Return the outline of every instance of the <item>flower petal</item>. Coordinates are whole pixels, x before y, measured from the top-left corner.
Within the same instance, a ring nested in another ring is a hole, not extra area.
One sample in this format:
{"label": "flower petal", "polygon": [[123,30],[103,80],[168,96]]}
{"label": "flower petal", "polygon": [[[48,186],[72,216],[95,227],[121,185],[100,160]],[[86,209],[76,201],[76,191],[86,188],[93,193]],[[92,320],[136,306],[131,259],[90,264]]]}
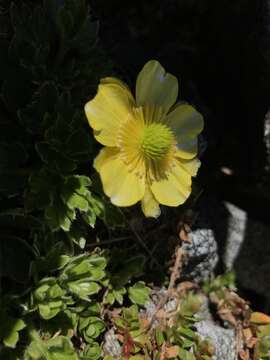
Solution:
{"label": "flower petal", "polygon": [[115,78],[105,78],[101,80],[96,96],[85,105],[85,111],[89,124],[94,130],[94,136],[101,144],[109,146],[115,146],[117,133],[119,126],[128,116],[132,108],[135,104],[133,97],[128,88],[123,82]]}
{"label": "flower petal", "polygon": [[[200,160],[198,158],[194,158],[190,160],[180,159],[179,160],[181,164],[181,165],[185,170],[187,172],[192,176],[196,176],[201,164]],[[177,157],[177,154],[176,155]]]}
{"label": "flower petal", "polygon": [[168,126],[170,126],[174,133],[177,140],[178,155],[184,159],[190,159],[195,157],[197,153],[198,149],[198,143],[197,136],[203,129],[203,117],[196,109],[189,105],[185,104],[180,104],[171,112],[167,116],[165,120]]}
{"label": "flower petal", "polygon": [[166,73],[164,68],[160,64],[157,60],[149,60],[144,66],[137,78],[136,85],[136,100],[137,106],[154,105],[161,106],[165,114],[176,101],[178,93],[178,82],[177,78],[169,73]]}
{"label": "flower petal", "polygon": [[143,198],[145,190],[145,182],[144,178],[140,178],[133,173],[129,172],[127,167],[121,159],[119,150],[116,148],[112,148],[106,147],[101,150],[94,162],[94,167],[100,174],[105,194],[110,197],[112,203],[118,206],[132,206]]}
{"label": "flower petal", "polygon": [[161,212],[160,209],[159,204],[155,198],[149,186],[147,184],[146,186],[145,193],[143,198],[141,201],[141,207],[143,212],[146,217],[149,217],[158,218]]}
{"label": "flower petal", "polygon": [[176,161],[174,166],[171,171],[166,178],[157,181],[153,181],[151,185],[151,189],[157,201],[161,204],[169,206],[177,206],[184,203],[187,199],[191,192],[191,176],[181,165],[179,161]]}

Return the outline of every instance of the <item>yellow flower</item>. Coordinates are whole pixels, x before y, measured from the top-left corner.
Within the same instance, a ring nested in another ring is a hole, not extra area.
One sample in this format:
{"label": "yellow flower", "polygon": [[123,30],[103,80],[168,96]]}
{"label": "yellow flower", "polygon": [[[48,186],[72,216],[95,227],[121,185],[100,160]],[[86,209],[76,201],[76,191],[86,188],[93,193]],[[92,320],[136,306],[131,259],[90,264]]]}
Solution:
{"label": "yellow flower", "polygon": [[136,86],[136,101],[125,83],[115,78],[105,78],[101,80],[96,96],[85,105],[85,111],[90,125],[94,130],[94,135],[98,142],[105,146],[99,153],[94,162],[94,166],[100,175],[104,191],[113,204],[121,207],[132,206],[140,200],[145,217],[158,217],[160,213],[159,204],[175,207],[185,202],[191,192],[191,177],[196,175],[201,162],[196,158],[197,152],[197,135],[203,130],[203,116],[188,104],[175,104],[178,94],[178,79],[165,71],[158,61],[152,60],[147,62],[137,77]]}

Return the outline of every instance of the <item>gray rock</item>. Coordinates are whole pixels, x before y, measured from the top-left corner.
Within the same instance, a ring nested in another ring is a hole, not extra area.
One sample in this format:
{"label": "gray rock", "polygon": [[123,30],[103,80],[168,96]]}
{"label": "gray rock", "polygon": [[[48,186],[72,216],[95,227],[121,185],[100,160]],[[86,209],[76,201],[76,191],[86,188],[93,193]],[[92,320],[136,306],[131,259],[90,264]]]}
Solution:
{"label": "gray rock", "polygon": [[227,236],[223,254],[222,259],[226,267],[226,269],[230,270],[234,267],[234,263],[236,259],[240,252],[245,236],[245,231],[247,226],[247,222],[248,218],[246,212],[242,210],[234,205],[230,203],[225,203],[225,206],[228,211],[227,224]]}
{"label": "gray rock", "polygon": [[206,338],[210,339],[215,348],[215,353],[212,360],[237,360],[236,345],[236,340],[235,331],[232,329],[228,329],[216,324],[213,318],[209,309],[209,302],[205,296],[204,299],[203,304],[200,312],[197,316],[203,320],[194,324],[197,331],[201,338],[205,339]]}
{"label": "gray rock", "polygon": [[183,247],[185,252],[187,255],[187,260],[183,270],[183,274],[184,278],[191,280],[195,282],[199,283],[208,279],[212,274],[216,266],[218,259],[217,245],[214,233],[207,222],[203,218],[199,218],[193,229],[189,234],[189,237],[192,243],[184,243]]}
{"label": "gray rock", "polygon": [[198,216],[198,219],[190,235],[193,244],[185,244],[184,248],[188,255],[188,259],[183,271],[183,276],[188,279],[197,282],[201,282],[207,279],[213,272],[219,260],[223,263],[224,270],[235,270],[239,286],[243,288],[251,290],[270,299],[270,226],[249,217],[245,211],[230,203],[226,202],[223,203],[212,199],[205,199]]}
{"label": "gray rock", "polygon": [[195,324],[198,334],[203,338],[210,338],[215,348],[215,355],[213,356],[213,360],[237,360],[236,346],[236,342],[235,333],[233,329],[227,329],[220,327],[222,326],[217,325],[212,321],[208,320],[204,320]]}
{"label": "gray rock", "polygon": [[228,233],[227,238],[224,255],[224,259],[223,259],[227,269],[233,269],[236,271],[237,279],[241,287],[252,290],[260,294],[270,298],[270,226],[264,224],[260,222],[248,217],[247,213],[231,204],[226,204],[230,214],[229,219]]}
{"label": "gray rock", "polygon": [[[210,312],[208,299],[206,297],[202,297],[203,303],[201,310],[197,315],[199,319],[204,319],[194,324],[197,334],[203,339],[207,338],[210,339],[215,348],[215,353],[212,360],[237,360],[236,347],[236,341],[234,329],[226,329],[215,323]],[[121,346],[117,339],[113,327],[105,335],[105,340],[103,346],[103,350],[104,354],[111,355],[114,359],[119,359],[121,355]],[[162,288],[157,293],[153,294],[151,299],[146,303],[145,308],[141,310],[141,316],[150,320],[157,310],[157,305],[161,297],[163,296],[166,289]],[[172,312],[176,310],[178,301],[174,298],[170,298],[163,307],[163,309],[168,315]],[[152,325],[154,329],[159,324],[159,320],[157,318]]]}
{"label": "gray rock", "polygon": [[[207,298],[202,295],[203,304],[200,311],[197,315],[197,318],[204,319],[194,324],[199,336],[203,339],[208,338],[210,339],[215,348],[215,354],[212,360],[237,360],[235,331],[232,329],[226,329],[215,323],[213,318],[209,309],[209,303]],[[156,311],[158,300],[159,297],[163,295],[164,289],[161,289],[158,294],[157,298],[151,299],[145,306],[145,314],[147,318],[151,318]],[[176,310],[177,303],[176,299],[171,299],[167,300],[169,301],[163,306],[164,311],[169,313]],[[153,328],[158,324],[158,320],[153,323]]]}
{"label": "gray rock", "polygon": [[103,346],[103,351],[105,355],[109,355],[113,357],[114,358],[118,359],[121,357],[122,349],[120,344],[118,341],[113,328],[112,328],[108,331],[107,331],[104,337],[105,340]]}

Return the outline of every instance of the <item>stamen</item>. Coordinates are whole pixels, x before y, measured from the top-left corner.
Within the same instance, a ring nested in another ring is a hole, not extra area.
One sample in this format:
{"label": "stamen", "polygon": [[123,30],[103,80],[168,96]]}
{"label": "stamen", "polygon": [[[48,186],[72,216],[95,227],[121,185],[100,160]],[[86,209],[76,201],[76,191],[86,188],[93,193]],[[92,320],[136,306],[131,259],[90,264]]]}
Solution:
{"label": "stamen", "polygon": [[154,160],[158,160],[163,158],[168,152],[172,146],[174,142],[174,137],[172,132],[166,125],[159,123],[153,123],[145,127],[143,132],[142,139],[140,146],[141,151],[146,158]]}
{"label": "stamen", "polygon": [[[157,109],[150,109],[134,108],[134,116],[131,115],[121,126],[117,138],[117,145],[120,150],[120,155],[122,160],[127,166],[129,171],[133,173],[140,178],[147,177],[150,183],[159,179],[163,179],[167,177],[167,173],[171,170],[175,151],[175,139],[173,133],[169,127],[161,121],[161,116],[162,112],[157,113]],[[158,115],[158,119],[155,121],[152,115]],[[144,119],[147,114],[149,115],[149,119]]]}

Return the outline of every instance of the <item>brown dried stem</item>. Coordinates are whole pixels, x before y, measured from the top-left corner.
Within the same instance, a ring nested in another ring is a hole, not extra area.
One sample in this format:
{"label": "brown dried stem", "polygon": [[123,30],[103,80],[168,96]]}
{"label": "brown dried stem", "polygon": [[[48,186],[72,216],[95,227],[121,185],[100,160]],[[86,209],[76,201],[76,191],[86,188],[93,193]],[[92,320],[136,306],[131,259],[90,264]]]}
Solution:
{"label": "brown dried stem", "polygon": [[181,246],[176,247],[176,255],[173,268],[171,273],[169,285],[167,290],[161,298],[158,304],[157,305],[156,309],[150,320],[148,327],[150,330],[156,318],[158,313],[163,307],[166,303],[171,295],[176,283],[177,279],[179,279],[181,275],[182,264],[182,260],[184,255],[184,252]]}

